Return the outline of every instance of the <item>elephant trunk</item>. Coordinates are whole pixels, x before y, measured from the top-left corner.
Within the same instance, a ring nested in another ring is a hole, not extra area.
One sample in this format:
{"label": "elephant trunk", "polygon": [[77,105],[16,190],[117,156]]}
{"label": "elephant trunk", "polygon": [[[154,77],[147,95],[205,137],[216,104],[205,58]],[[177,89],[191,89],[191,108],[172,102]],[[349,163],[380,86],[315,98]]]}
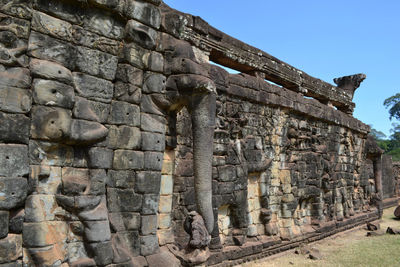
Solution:
{"label": "elephant trunk", "polygon": [[197,208],[204,220],[208,232],[211,233],[214,227],[214,219],[212,203],[212,167],[213,145],[215,122],[216,98],[216,94],[213,92],[205,94],[197,94],[193,96],[190,104],[191,108],[193,144],[194,170],[194,185]]}

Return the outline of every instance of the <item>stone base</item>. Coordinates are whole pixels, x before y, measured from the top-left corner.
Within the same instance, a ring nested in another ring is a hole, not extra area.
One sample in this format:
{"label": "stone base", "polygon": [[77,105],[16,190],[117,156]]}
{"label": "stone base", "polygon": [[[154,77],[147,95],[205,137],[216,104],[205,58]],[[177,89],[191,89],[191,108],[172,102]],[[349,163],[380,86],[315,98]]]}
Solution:
{"label": "stone base", "polygon": [[392,198],[384,199],[382,202],[383,209],[389,208],[391,207],[398,206],[399,204],[399,198],[397,197]]}
{"label": "stone base", "polygon": [[367,213],[358,214],[348,219],[343,220],[322,225],[313,232],[296,237],[288,241],[283,241],[277,237],[260,237],[258,242],[248,242],[241,246],[237,246],[225,247],[222,251],[212,252],[210,257],[207,262],[207,266],[216,266],[221,267],[238,265],[248,261],[252,261],[267,257],[297,247],[301,244],[314,242],[335,234],[375,220],[379,219],[379,214],[378,209]]}

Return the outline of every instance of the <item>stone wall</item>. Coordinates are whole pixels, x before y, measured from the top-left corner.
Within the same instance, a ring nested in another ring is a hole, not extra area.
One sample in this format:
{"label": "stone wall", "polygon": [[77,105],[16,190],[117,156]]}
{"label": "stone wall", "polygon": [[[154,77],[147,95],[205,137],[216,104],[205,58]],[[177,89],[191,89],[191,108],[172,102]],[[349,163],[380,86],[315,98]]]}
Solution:
{"label": "stone wall", "polygon": [[[345,76],[336,80],[337,87],[317,79],[255,48],[249,46],[215,29],[199,18],[170,9],[159,0],[10,0],[0,0],[0,266],[162,266],[232,264],[246,258],[263,257],[295,246],[303,242],[310,242],[380,217],[382,194],[388,195],[390,179],[382,183],[381,150],[367,137],[369,127],[351,116],[354,106],[352,95],[366,75]],[[212,62],[239,70],[241,74],[230,74]]]}

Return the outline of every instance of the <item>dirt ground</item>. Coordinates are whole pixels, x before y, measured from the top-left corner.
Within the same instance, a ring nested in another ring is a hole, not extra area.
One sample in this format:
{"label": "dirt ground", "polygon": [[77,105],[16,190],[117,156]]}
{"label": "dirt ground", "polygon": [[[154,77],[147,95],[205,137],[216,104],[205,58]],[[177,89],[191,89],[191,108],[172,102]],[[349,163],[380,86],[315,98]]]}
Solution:
{"label": "dirt ground", "polygon": [[[240,265],[242,267],[262,267],[271,266],[275,267],[292,266],[358,266],[400,266],[400,235],[392,235],[386,234],[378,236],[366,237],[367,230],[365,225],[360,227],[346,231],[308,245],[308,247],[317,249],[320,253],[322,259],[316,260],[309,259],[309,255],[296,254],[295,249],[253,262]],[[400,229],[400,220],[395,219],[393,215],[394,207],[385,210],[380,225],[380,232],[386,232],[387,227],[391,227]]]}

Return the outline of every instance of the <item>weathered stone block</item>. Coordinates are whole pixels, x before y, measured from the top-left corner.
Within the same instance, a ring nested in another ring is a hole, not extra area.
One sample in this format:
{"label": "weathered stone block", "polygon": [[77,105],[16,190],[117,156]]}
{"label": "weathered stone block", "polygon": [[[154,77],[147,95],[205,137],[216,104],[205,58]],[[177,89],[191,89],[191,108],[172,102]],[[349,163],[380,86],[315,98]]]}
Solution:
{"label": "weathered stone block", "polygon": [[[30,23],[29,21],[23,19],[19,19],[14,17],[1,14],[0,17],[0,26],[8,28],[10,32],[11,30],[17,37],[21,38],[28,39],[29,35]],[[6,0],[3,0],[1,3],[5,1]],[[3,5],[4,9],[5,5]]]}
{"label": "weathered stone block", "polygon": [[113,96],[113,84],[109,81],[98,78],[88,75],[81,73],[73,73],[73,76],[75,87],[79,95],[89,99],[106,103],[110,103]]}
{"label": "weathered stone block", "polygon": [[112,168],[113,154],[113,150],[105,148],[99,147],[93,147],[89,149],[88,153],[89,157],[88,162],[88,166],[91,168],[108,169]]}
{"label": "weathered stone block", "polygon": [[156,72],[163,72],[164,68],[164,59],[162,54],[154,51],[150,52],[152,53],[146,55],[144,59],[144,62],[145,68],[151,71]]}
{"label": "weathered stone block", "polygon": [[160,194],[163,195],[172,195],[173,191],[173,176],[171,175],[162,175],[161,177],[161,181]]}
{"label": "weathered stone block", "polygon": [[69,69],[73,69],[75,66],[76,51],[74,46],[70,44],[36,32],[31,32],[29,40],[28,49],[28,54],[33,57],[46,60],[54,61],[59,63]]}
{"label": "weathered stone block", "polygon": [[4,85],[1,87],[7,87],[28,88],[30,87],[31,81],[30,73],[29,69],[25,68],[14,67],[12,68],[7,68],[7,69],[2,66],[0,66],[0,85]]}
{"label": "weathered stone block", "polygon": [[20,114],[11,114],[0,112],[0,122],[1,120],[0,129],[0,140],[3,142],[11,142],[28,144],[29,138],[30,123],[30,119],[24,115]]}
{"label": "weathered stone block", "polygon": [[70,138],[68,141],[74,144],[88,144],[97,142],[105,139],[108,133],[108,129],[100,123],[82,120],[73,120],[71,124],[71,131]]}
{"label": "weathered stone block", "polygon": [[76,25],[73,25],[72,38],[74,43],[84,46],[99,50],[113,55],[118,55],[120,48],[121,42],[108,38],[107,38]]}
{"label": "weathered stone block", "polygon": [[86,221],[84,222],[85,226],[85,238],[90,242],[102,242],[111,240],[111,234],[108,220],[104,221]]}
{"label": "weathered stone block", "polygon": [[154,29],[134,20],[129,20],[125,27],[125,37],[129,40],[137,43],[143,47],[148,49],[152,49],[155,48],[156,44],[157,37],[157,33]]}
{"label": "weathered stone block", "polygon": [[113,251],[111,242],[100,242],[96,243],[89,243],[88,245],[88,249],[90,250],[94,260],[97,266],[104,266],[112,263],[113,257]]}
{"label": "weathered stone block", "polygon": [[121,126],[111,126],[109,130],[108,141],[108,147],[112,148],[131,149],[138,149],[140,148],[141,140],[141,134],[140,129],[135,127]]}
{"label": "weathered stone block", "polygon": [[23,233],[22,237],[23,237],[24,246],[31,247],[43,247],[51,245],[58,243],[65,243],[67,239],[67,224],[64,222],[57,222],[36,222],[24,223],[23,229]]}
{"label": "weathered stone block", "polygon": [[161,229],[169,229],[171,226],[172,218],[170,213],[160,213],[162,214],[158,214],[158,228]]}
{"label": "weathered stone block", "polygon": [[162,167],[163,159],[163,153],[159,152],[153,152],[147,151],[145,152],[144,153],[144,169],[147,170],[157,171],[161,171]]}
{"label": "weathered stone block", "polygon": [[158,210],[159,196],[158,194],[145,194],[143,198],[142,213],[144,215],[151,215],[156,214],[157,210]]}
{"label": "weathered stone block", "polygon": [[56,143],[44,142],[30,140],[29,145],[29,156],[31,164],[39,165],[44,164],[42,165],[57,166],[69,166],[73,163],[74,159],[74,150],[72,147]]}
{"label": "weathered stone block", "polygon": [[69,195],[78,195],[84,192],[88,187],[90,183],[89,178],[89,173],[88,169],[81,168],[77,168],[66,167],[62,168],[62,182],[63,186],[62,189],[64,194]]}
{"label": "weathered stone block", "polygon": [[48,140],[59,140],[64,139],[71,134],[71,122],[72,124],[71,112],[68,110],[54,107],[34,106],[32,110],[32,115],[31,134],[32,138]]}
{"label": "weathered stone block", "polygon": [[125,212],[119,212],[115,213],[111,213],[109,214],[109,218],[112,229],[116,232],[126,231],[133,230],[139,230],[140,224],[140,219],[141,217],[139,213]]}
{"label": "weathered stone block", "polygon": [[69,23],[59,19],[50,16],[41,12],[34,11],[32,15],[32,22],[31,26],[33,30],[64,40],[68,41],[72,41],[72,25]]}
{"label": "weathered stone block", "polygon": [[122,101],[129,102],[127,103],[137,104],[141,103],[142,95],[140,87],[133,85],[129,83],[116,82],[115,85],[115,89],[114,94],[116,99]]}
{"label": "weathered stone block", "polygon": [[51,80],[35,79],[33,82],[33,91],[34,89],[33,98],[36,103],[42,105],[64,107],[70,109],[73,107],[75,101],[74,96],[75,96],[73,87]]}
{"label": "weathered stone block", "polygon": [[114,80],[115,76],[117,70],[118,58],[115,56],[102,52],[95,50],[90,49],[83,47],[77,47],[76,59],[75,64],[77,70],[95,76],[109,80]]}
{"label": "weathered stone block", "polygon": [[31,107],[31,92],[28,90],[11,87],[7,87],[0,85],[0,110],[3,111],[17,113],[26,113],[30,111]]}
{"label": "weathered stone block", "polygon": [[145,256],[153,254],[156,254],[159,250],[158,239],[156,235],[150,235],[146,236],[141,236],[140,239],[141,255]]}
{"label": "weathered stone block", "polygon": [[128,64],[118,64],[118,68],[116,74],[116,79],[123,82],[124,83],[129,83],[139,87],[141,87],[143,82],[143,71]]}
{"label": "weathered stone block", "polygon": [[5,238],[8,234],[9,228],[9,212],[7,211],[0,211],[0,239],[1,239]]}
{"label": "weathered stone block", "polygon": [[31,195],[27,197],[25,204],[25,222],[36,222],[51,221],[55,220],[57,214],[62,216],[63,210],[58,206],[54,195],[41,195],[37,194]]}
{"label": "weathered stone block", "polygon": [[155,28],[157,29],[160,27],[161,19],[161,14],[159,8],[149,3],[139,0],[128,0],[125,5],[124,14],[128,17],[139,21],[145,24]]}
{"label": "weathered stone block", "polygon": [[164,134],[166,129],[166,119],[162,116],[152,115],[154,114],[141,113],[141,120],[140,124],[143,131],[151,132],[155,132]]}
{"label": "weathered stone block", "polygon": [[156,234],[157,230],[158,221],[157,219],[157,215],[150,215],[146,216],[141,216],[141,223],[140,234],[143,235]]}
{"label": "weathered stone block", "polygon": [[16,261],[17,259],[22,257],[22,235],[10,234],[5,238],[0,240],[0,263],[6,263]]}
{"label": "weathered stone block", "polygon": [[138,172],[137,174],[135,186],[135,191],[139,193],[149,194],[150,193],[158,194],[160,191],[160,186],[161,174],[158,172],[153,172],[148,171],[144,172]]}
{"label": "weathered stone block", "polygon": [[32,58],[29,65],[30,69],[31,72],[33,76],[42,78],[47,79],[56,80],[60,82],[68,84],[72,84],[72,74],[70,70],[59,64],[54,62]]}
{"label": "weathered stone block", "polygon": [[131,44],[126,44],[123,48],[123,52],[120,57],[125,61],[140,69],[144,69],[144,61],[146,58],[150,53],[150,51],[143,48],[139,46],[134,43],[129,43]]}
{"label": "weathered stone block", "polygon": [[161,115],[161,116],[165,114],[165,111],[163,110],[158,106],[157,105],[153,99],[153,96],[151,95],[144,94],[141,99],[140,106],[141,112],[153,114],[157,115]]}
{"label": "weathered stone block", "polygon": [[113,101],[112,103],[110,115],[109,119],[109,123],[114,124],[125,124],[129,126],[139,126],[140,124],[140,111],[139,106],[119,101]]}
{"label": "weathered stone block", "polygon": [[107,198],[108,208],[110,212],[136,212],[141,210],[142,204],[142,196],[135,193],[133,189],[125,189],[107,188]]}
{"label": "weathered stone block", "polygon": [[161,213],[170,213],[172,210],[172,195],[169,195],[165,196],[160,196],[159,205],[158,211]]}
{"label": "weathered stone block", "polygon": [[73,113],[74,117],[76,118],[94,121],[103,123],[107,121],[110,109],[110,105],[99,102],[91,101],[81,97],[77,97],[75,98],[76,102],[74,106]]}
{"label": "weathered stone block", "polygon": [[109,179],[105,170],[103,169],[91,169],[90,172],[90,190],[89,194],[94,195],[102,195],[106,194],[105,187]]}
{"label": "weathered stone block", "polygon": [[140,239],[138,231],[127,231],[125,232],[120,232],[116,234],[116,236],[119,240],[120,244],[121,244],[127,249],[129,254],[134,257],[140,255]]}
{"label": "weathered stone block", "polygon": [[225,182],[232,181],[236,180],[236,169],[231,166],[220,166],[219,168],[218,166],[219,179],[220,181]]}
{"label": "weathered stone block", "polygon": [[143,87],[143,92],[148,93],[160,93],[165,91],[166,83],[166,78],[164,75],[158,74],[146,73],[144,80]]}
{"label": "weathered stone block", "polygon": [[10,212],[9,219],[9,232],[12,233],[17,234],[21,234],[23,229],[23,225],[25,214],[24,209],[22,208]]}
{"label": "weathered stone block", "polygon": [[109,177],[108,186],[112,187],[123,188],[134,188],[136,173],[133,171],[121,171],[109,170],[108,173]]}
{"label": "weathered stone block", "polygon": [[112,16],[109,12],[105,11],[104,12],[98,9],[91,8],[86,10],[86,15],[83,19],[83,24],[84,28],[87,28],[99,34],[110,38],[119,40],[123,38],[124,32],[124,28],[125,24],[123,20],[120,19],[116,16]]}
{"label": "weathered stone block", "polygon": [[25,145],[1,144],[0,145],[0,176],[7,176],[14,177],[27,175],[29,172],[28,149],[29,148]]}
{"label": "weathered stone block", "polygon": [[144,153],[140,151],[118,150],[117,149],[114,153],[114,157],[113,166],[116,169],[143,169],[144,165]]}

